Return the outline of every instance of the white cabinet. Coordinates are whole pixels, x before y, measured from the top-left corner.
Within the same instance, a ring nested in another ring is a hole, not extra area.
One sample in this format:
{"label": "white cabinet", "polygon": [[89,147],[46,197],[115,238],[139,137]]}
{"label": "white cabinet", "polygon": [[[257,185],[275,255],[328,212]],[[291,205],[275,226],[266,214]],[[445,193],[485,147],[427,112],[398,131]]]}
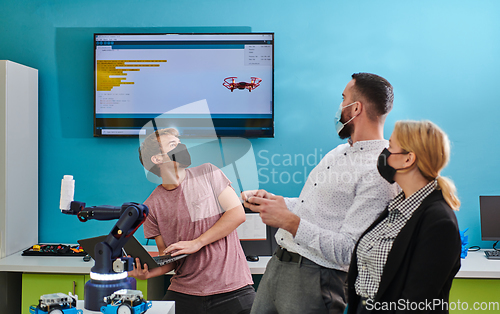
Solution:
{"label": "white cabinet", "polygon": [[38,70],[19,64],[10,61],[0,60],[0,259],[17,252],[38,242]]}

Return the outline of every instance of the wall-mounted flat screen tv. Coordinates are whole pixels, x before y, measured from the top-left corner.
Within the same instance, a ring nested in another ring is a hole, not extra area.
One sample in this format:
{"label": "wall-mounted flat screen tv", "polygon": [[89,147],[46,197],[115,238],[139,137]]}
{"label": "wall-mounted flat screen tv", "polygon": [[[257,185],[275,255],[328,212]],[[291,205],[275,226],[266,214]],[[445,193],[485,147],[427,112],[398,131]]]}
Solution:
{"label": "wall-mounted flat screen tv", "polygon": [[[216,135],[220,137],[274,137],[274,33],[172,34],[100,34],[94,34],[94,67],[95,71],[94,136],[136,136],[148,131],[144,127],[149,121],[163,119],[162,126],[171,126],[177,128],[183,137],[203,137]],[[202,101],[208,105],[208,113],[197,106],[185,106]]]}

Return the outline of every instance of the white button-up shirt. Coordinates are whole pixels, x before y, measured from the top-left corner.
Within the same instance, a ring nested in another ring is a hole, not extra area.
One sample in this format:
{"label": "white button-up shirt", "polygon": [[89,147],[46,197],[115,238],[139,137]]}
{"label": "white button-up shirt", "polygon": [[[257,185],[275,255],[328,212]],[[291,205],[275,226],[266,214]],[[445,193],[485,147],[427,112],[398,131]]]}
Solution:
{"label": "white button-up shirt", "polygon": [[377,168],[377,160],[382,150],[388,146],[388,141],[384,140],[358,141],[352,145],[343,144],[330,151],[311,172],[298,198],[285,198],[287,207],[301,219],[295,238],[288,232],[282,229],[278,230],[275,236],[278,244],[291,252],[295,252],[324,267],[347,271],[355,244],[359,237],[385,208],[390,200],[394,198],[400,190],[397,184],[391,185],[379,175]]}

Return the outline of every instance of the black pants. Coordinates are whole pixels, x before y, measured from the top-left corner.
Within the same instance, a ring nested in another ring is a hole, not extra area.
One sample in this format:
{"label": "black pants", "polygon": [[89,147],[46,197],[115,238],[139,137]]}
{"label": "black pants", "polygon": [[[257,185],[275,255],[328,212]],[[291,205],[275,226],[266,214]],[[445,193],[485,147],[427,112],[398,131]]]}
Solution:
{"label": "black pants", "polygon": [[176,313],[187,314],[249,314],[255,297],[255,289],[249,285],[234,291],[207,296],[195,296],[176,292],[168,290],[163,299],[165,301],[175,301],[175,307]]}

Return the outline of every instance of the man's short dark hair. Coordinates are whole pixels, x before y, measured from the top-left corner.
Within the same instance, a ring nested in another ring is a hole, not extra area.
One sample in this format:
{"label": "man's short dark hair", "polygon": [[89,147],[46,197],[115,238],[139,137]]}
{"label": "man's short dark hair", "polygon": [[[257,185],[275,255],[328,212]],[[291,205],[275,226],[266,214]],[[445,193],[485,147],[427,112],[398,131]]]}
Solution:
{"label": "man's short dark hair", "polygon": [[392,85],[385,79],[377,75],[369,73],[354,73],[351,77],[355,80],[354,89],[354,97],[359,98],[368,102],[367,111],[368,117],[372,120],[376,120],[381,117],[385,116],[392,110],[394,97]]}

